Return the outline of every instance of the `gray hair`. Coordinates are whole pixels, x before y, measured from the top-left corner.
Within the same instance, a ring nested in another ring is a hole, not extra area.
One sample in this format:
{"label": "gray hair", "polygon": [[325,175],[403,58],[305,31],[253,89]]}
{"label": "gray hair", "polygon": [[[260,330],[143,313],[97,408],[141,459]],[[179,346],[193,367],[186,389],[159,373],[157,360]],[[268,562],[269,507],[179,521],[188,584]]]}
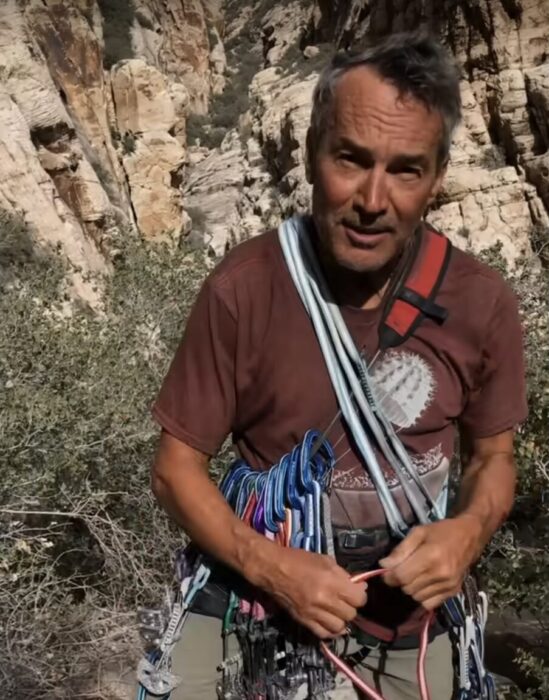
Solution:
{"label": "gray hair", "polygon": [[325,131],[329,117],[335,88],[341,76],[353,68],[361,66],[372,66],[379,75],[397,88],[402,96],[409,95],[422,102],[428,109],[437,111],[442,115],[443,131],[438,157],[439,166],[445,162],[449,154],[453,134],[461,118],[461,101],[458,70],[454,61],[438,41],[423,31],[396,33],[368,46],[358,53],[340,53],[335,55],[331,62],[322,72],[314,89],[311,122],[312,135],[318,140]]}

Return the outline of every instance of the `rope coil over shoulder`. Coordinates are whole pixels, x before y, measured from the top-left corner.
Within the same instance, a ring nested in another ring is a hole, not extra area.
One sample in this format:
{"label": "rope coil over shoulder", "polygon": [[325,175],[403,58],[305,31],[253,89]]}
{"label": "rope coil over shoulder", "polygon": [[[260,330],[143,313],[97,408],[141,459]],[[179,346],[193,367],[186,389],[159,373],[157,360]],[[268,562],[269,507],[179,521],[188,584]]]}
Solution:
{"label": "rope coil over shoulder", "polygon": [[[404,446],[376,402],[365,361],[356,348],[323,277],[303,218],[296,217],[280,225],[279,239],[291,277],[313,324],[343,416],[352,433],[358,450],[377,491],[391,533],[403,539],[409,529],[386,482],[376,452],[382,454],[396,474],[418,522],[425,524],[444,518],[444,512],[422,482]],[[306,683],[309,698],[325,698],[335,685],[335,668],[344,673],[372,700],[384,700],[349,669],[330,645],[318,642],[295,623],[281,628],[280,612],[258,592],[249,597],[231,590],[223,623],[224,657],[218,691],[220,700],[280,700],[292,698],[299,687]],[[237,516],[278,544],[333,556],[328,489],[335,461],[331,444],[318,431],[310,430],[299,444],[266,472],[256,472],[240,459],[232,465],[219,486]],[[171,673],[170,656],[196,595],[206,585],[211,572],[209,561],[189,548],[178,559],[179,589],[169,615],[144,610],[140,621],[154,649],[140,663],[138,672],[140,700],[148,696],[166,698],[181,680]],[[393,347],[407,338],[426,315],[436,322],[444,321],[444,310],[436,304],[435,297],[449,259],[449,245],[442,236],[433,232],[421,244],[423,265],[407,268],[379,327],[380,347]],[[467,584],[463,594],[448,601],[443,609],[454,648],[460,700],[496,700],[494,684],[483,665],[483,635],[487,609],[485,594],[476,595]],[[425,616],[418,662],[418,683],[423,700],[429,700],[424,664],[431,615]],[[230,633],[237,636],[241,653],[228,659],[226,642]],[[357,580],[364,580],[384,572],[377,570],[358,575]]]}

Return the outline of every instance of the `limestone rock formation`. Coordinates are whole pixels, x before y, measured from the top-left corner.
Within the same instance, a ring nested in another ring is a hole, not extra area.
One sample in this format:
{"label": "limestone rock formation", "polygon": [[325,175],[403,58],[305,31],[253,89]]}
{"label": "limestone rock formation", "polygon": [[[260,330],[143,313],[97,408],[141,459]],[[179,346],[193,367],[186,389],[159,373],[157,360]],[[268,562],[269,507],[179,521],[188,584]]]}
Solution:
{"label": "limestone rock formation", "polygon": [[[268,221],[308,206],[310,190],[305,180],[304,151],[312,91],[319,68],[330,56],[325,46],[345,48],[358,45],[368,36],[428,24],[438,33],[454,52],[462,70],[463,122],[455,137],[445,186],[428,219],[451,236],[456,244],[476,252],[498,242],[510,262],[529,250],[529,237],[533,228],[549,230],[548,208],[549,188],[548,136],[549,98],[549,7],[540,0],[512,4],[498,0],[443,2],[394,2],[390,9],[380,0],[355,0],[346,3],[317,1],[311,5],[296,3],[273,4],[258,20],[254,3],[238,3],[238,11],[226,28],[232,39],[248,30],[253,19],[261,30],[258,40],[262,42],[265,69],[257,73],[249,88],[252,138],[245,152],[246,183],[240,211],[257,210]],[[265,201],[276,202],[276,207],[265,207]],[[268,182],[259,172],[270,174]],[[246,159],[251,152],[254,165]],[[258,152],[264,159],[258,163]]]}
{"label": "limestone rock formation", "polygon": [[224,65],[219,56],[220,49],[211,57],[209,30],[218,32],[222,25],[222,6],[220,0],[185,0],[185,2],[165,2],[161,0],[135,0],[136,18],[133,28],[136,55],[141,55],[170,79],[184,84],[189,94],[192,111],[201,113],[207,110],[212,82],[218,84]]}
{"label": "limestone rock formation", "polygon": [[[23,13],[15,2],[10,2],[2,10],[0,30],[0,140],[2,155],[0,159],[0,207],[21,212],[32,226],[39,240],[54,245],[61,244],[69,261],[86,272],[100,272],[106,269],[106,263],[99,250],[99,239],[93,234],[107,224],[111,214],[111,206],[96,174],[86,159],[72,120],[47,69],[40,47],[28,30]],[[74,282],[79,294],[93,302],[96,295],[80,276],[75,276]]]}
{"label": "limestone rock formation", "polygon": [[179,235],[189,227],[181,196],[182,170],[185,160],[187,113],[206,111],[211,93],[223,91],[226,63],[222,39],[223,17],[221,0],[194,0],[184,3],[165,3],[158,0],[121,0],[111,3],[100,0],[8,0],[0,4],[0,90],[2,141],[6,153],[0,164],[0,206],[21,212],[43,241],[62,244],[70,261],[86,272],[106,272],[109,268],[108,252],[114,239],[126,227],[137,227],[144,236]]}
{"label": "limestone rock formation", "polygon": [[119,63],[112,68],[111,85],[117,127],[120,131],[123,147],[122,163],[126,174],[134,213],[139,230],[149,238],[171,231],[179,233],[182,226],[182,205],[179,184],[181,180],[180,170],[184,162],[185,150],[172,133],[178,122],[179,114],[171,94],[168,80],[161,72],[141,59],[133,59]]}
{"label": "limestone rock formation", "polygon": [[[528,249],[530,232],[549,229],[549,6],[542,0],[396,0],[389,5],[381,0],[254,2],[250,0],[193,0],[167,3],[160,0],[77,0],[6,0],[0,8],[0,83],[4,148],[11,154],[0,163],[0,205],[21,210],[45,240],[60,241],[85,270],[108,270],[109,241],[128,225],[148,237],[188,234],[207,243],[216,254],[309,205],[310,189],[305,176],[305,139],[310,113],[310,100],[318,72],[336,49],[356,46],[368,36],[423,25],[433,28],[453,51],[462,70],[463,123],[455,137],[446,183],[428,218],[451,236],[457,244],[477,251],[498,241],[510,261]],[[205,131],[190,139],[190,118]]]}

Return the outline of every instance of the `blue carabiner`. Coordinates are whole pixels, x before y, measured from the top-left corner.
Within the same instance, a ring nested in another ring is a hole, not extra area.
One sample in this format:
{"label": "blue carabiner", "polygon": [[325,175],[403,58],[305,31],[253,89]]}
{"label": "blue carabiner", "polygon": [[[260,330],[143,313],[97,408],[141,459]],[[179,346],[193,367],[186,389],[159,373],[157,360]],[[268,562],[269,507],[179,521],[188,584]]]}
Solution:
{"label": "blue carabiner", "polygon": [[257,499],[257,501],[252,519],[252,527],[259,533],[263,534],[265,529],[265,507],[266,485],[268,475],[268,471],[259,473],[254,485]]}
{"label": "blue carabiner", "polygon": [[251,470],[248,473],[243,475],[238,486],[238,491],[236,495],[235,503],[233,508],[238,517],[242,518],[251,493],[255,486],[255,482],[258,476],[258,472]]}
{"label": "blue carabiner", "polygon": [[300,508],[301,505],[298,491],[297,472],[300,456],[300,448],[299,445],[293,448],[289,458],[289,462],[286,474],[285,484],[286,498],[286,502],[293,508]]}
{"label": "blue carabiner", "polygon": [[226,500],[230,503],[234,488],[239,484],[243,475],[251,471],[250,467],[242,460],[240,459],[234,462],[226,473],[221,482],[219,487]]}
{"label": "blue carabiner", "polygon": [[307,493],[304,498],[305,502],[304,525],[304,537],[303,548],[307,551],[313,551],[315,539],[315,529],[314,506],[314,497],[312,493]]}
{"label": "blue carabiner", "polygon": [[278,526],[274,516],[275,498],[275,486],[277,478],[277,470],[280,465],[275,465],[268,471],[264,489],[263,503],[264,509],[263,521],[265,529],[275,534],[278,530]]}
{"label": "blue carabiner", "polygon": [[292,513],[292,528],[290,542],[290,546],[296,548],[301,548],[304,536],[304,529],[303,525],[304,521],[305,505],[305,497],[301,495],[298,499],[298,507],[292,507],[291,511]]}
{"label": "blue carabiner", "polygon": [[285,492],[286,476],[290,460],[290,454],[285,454],[276,468],[276,477],[274,485],[274,501],[273,505],[274,517],[278,523],[286,521],[286,509]]}
{"label": "blue carabiner", "polygon": [[443,608],[450,618],[452,626],[461,627],[465,624],[465,613],[461,602],[458,596],[454,596],[443,603]]}
{"label": "blue carabiner", "polygon": [[321,519],[322,505],[322,490],[320,485],[316,480],[313,484],[313,492],[312,497],[313,513],[314,529],[313,548],[316,553],[322,553],[323,549],[323,535]]}
{"label": "blue carabiner", "polygon": [[324,440],[320,448],[314,457],[312,462],[314,479],[319,482],[322,488],[326,488],[329,478],[330,473],[333,469],[335,464],[335,454],[331,445],[327,440]]}
{"label": "blue carabiner", "polygon": [[313,446],[316,440],[320,435],[317,430],[309,430],[305,435],[302,442],[299,466],[299,479],[301,487],[306,493],[312,493],[314,480],[311,468],[311,454]]}

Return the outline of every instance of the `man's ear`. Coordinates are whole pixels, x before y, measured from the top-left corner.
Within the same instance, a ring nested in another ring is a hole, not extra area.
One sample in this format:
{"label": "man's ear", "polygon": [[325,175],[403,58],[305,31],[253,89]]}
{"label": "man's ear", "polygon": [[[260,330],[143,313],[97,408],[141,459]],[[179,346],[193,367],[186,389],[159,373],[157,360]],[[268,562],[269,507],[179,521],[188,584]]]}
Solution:
{"label": "man's ear", "polygon": [[316,146],[315,142],[316,140],[311,127],[309,127],[307,133],[306,139],[305,162],[305,168],[307,183],[312,184],[315,177],[314,169],[315,170],[315,155]]}
{"label": "man's ear", "polygon": [[431,187],[430,191],[427,205],[428,207],[432,205],[441,189],[443,181],[446,175],[448,164],[448,158],[441,165]]}

